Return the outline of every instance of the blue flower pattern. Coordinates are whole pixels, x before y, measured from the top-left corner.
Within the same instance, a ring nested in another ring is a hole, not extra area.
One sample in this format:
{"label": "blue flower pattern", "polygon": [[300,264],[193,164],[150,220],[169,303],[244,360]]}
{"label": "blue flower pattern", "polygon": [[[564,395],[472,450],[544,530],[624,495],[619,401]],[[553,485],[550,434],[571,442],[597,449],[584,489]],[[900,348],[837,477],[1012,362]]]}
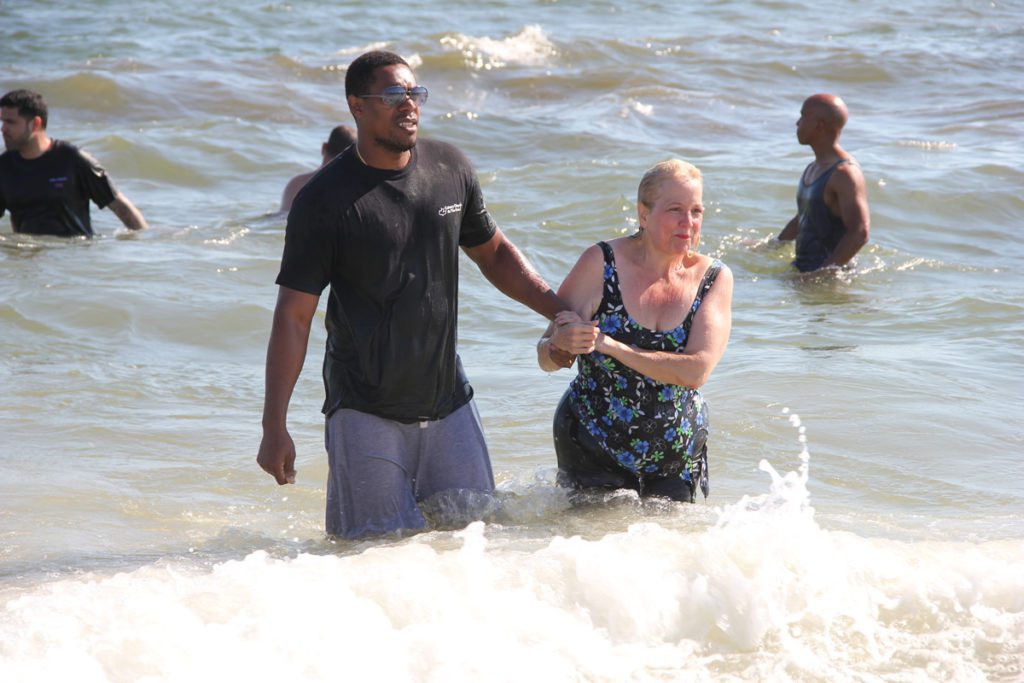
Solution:
{"label": "blue flower pattern", "polygon": [[[678,476],[687,481],[697,481],[705,496],[708,490],[706,448],[697,453],[695,435],[709,428],[708,409],[699,390],[677,385],[659,383],[602,354],[595,352],[577,359],[578,374],[570,386],[571,406],[583,425],[601,446],[606,454],[624,468],[637,475]],[[666,331],[651,330],[640,325],[629,316],[623,304],[612,249],[607,243],[599,242],[605,257],[603,297],[594,318],[603,332],[618,341],[645,349],[680,352],[684,350],[690,327],[703,298],[714,282],[723,265],[718,259],[714,260],[701,283],[687,317],[679,327]]]}

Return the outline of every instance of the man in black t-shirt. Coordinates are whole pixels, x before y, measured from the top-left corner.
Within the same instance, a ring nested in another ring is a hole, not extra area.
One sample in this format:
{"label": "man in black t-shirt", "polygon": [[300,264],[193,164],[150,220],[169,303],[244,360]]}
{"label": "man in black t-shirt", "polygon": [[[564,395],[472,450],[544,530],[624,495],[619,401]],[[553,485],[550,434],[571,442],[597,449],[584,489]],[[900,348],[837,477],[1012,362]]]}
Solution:
{"label": "man in black t-shirt", "polygon": [[95,159],[71,144],[50,138],[46,131],[48,111],[41,94],[26,90],[14,90],[0,98],[0,116],[6,152],[0,155],[0,216],[10,210],[12,228],[15,232],[73,237],[93,237],[89,208],[90,199],[101,208],[109,206],[128,229],[137,230],[147,227],[143,216],[126,197],[115,189],[105,171]]}
{"label": "man in black t-shirt", "polygon": [[280,273],[278,297],[267,357],[263,433],[257,461],[279,484],[294,483],[295,448],[286,426],[288,404],[303,363],[311,323],[323,289],[330,285],[326,322],[328,337],[324,365],[326,432],[329,468],[326,521],[328,534],[351,538],[427,526],[423,508],[442,498],[435,510],[462,508],[467,515],[475,515],[495,484],[472,392],[456,352],[458,253],[461,247],[499,290],[549,318],[567,308],[489,217],[474,170],[459,150],[443,142],[417,140],[420,105],[428,96],[403,58],[388,52],[369,52],[355,59],[346,73],[346,100],[357,125],[357,142],[323,167],[300,191],[289,214]]}

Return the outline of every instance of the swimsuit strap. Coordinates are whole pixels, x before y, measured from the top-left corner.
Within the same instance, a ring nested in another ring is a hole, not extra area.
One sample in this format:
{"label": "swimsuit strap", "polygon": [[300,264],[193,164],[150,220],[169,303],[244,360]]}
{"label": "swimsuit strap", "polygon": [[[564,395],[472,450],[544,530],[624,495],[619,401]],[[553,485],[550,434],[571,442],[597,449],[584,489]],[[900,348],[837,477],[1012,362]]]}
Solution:
{"label": "swimsuit strap", "polygon": [[712,263],[708,268],[703,277],[695,295],[693,303],[687,316],[683,323],[683,327],[688,334],[694,317],[701,304],[703,299],[719,275],[724,264],[718,259],[714,259]]}
{"label": "swimsuit strap", "polygon": [[609,266],[614,270],[615,268],[615,263],[614,252],[611,246],[606,242],[600,241],[596,244],[602,249],[605,264]]}
{"label": "swimsuit strap", "polygon": [[622,300],[619,281],[613,249],[609,244],[603,241],[597,243],[603,252],[605,265],[603,279],[602,298],[595,316],[605,310],[609,307],[622,305]]}
{"label": "swimsuit strap", "polygon": [[[605,265],[603,281],[603,288],[602,299],[595,315],[595,320],[600,313],[607,311],[612,307],[623,307],[623,303],[613,249],[609,244],[599,240],[598,245],[603,252]],[[681,326],[688,334],[693,319],[703,300],[718,276],[724,264],[718,259],[714,259],[703,276],[688,314]]]}

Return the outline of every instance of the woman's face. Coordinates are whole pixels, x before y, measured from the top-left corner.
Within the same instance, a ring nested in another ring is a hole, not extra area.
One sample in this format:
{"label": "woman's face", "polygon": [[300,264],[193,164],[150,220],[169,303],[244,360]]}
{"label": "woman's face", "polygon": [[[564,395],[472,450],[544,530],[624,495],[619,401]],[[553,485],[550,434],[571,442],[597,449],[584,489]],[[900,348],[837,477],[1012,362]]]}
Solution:
{"label": "woman's face", "polygon": [[671,175],[658,185],[653,206],[647,207],[642,202],[639,206],[640,225],[644,228],[644,235],[656,248],[672,254],[682,254],[696,250],[704,212],[702,200],[702,184],[698,181]]}

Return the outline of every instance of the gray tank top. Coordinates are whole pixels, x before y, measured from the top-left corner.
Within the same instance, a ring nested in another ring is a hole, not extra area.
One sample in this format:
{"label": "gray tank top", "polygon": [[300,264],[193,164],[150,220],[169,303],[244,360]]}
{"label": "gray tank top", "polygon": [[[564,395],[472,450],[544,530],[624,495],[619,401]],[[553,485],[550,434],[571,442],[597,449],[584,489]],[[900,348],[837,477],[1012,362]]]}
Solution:
{"label": "gray tank top", "polygon": [[848,158],[839,160],[811,183],[805,184],[804,180],[807,170],[800,176],[797,197],[799,220],[799,230],[796,240],[794,264],[799,271],[806,272],[818,269],[833,252],[845,233],[845,227],[840,217],[833,214],[826,204],[824,198],[825,189],[829,179],[837,167],[852,160]]}

